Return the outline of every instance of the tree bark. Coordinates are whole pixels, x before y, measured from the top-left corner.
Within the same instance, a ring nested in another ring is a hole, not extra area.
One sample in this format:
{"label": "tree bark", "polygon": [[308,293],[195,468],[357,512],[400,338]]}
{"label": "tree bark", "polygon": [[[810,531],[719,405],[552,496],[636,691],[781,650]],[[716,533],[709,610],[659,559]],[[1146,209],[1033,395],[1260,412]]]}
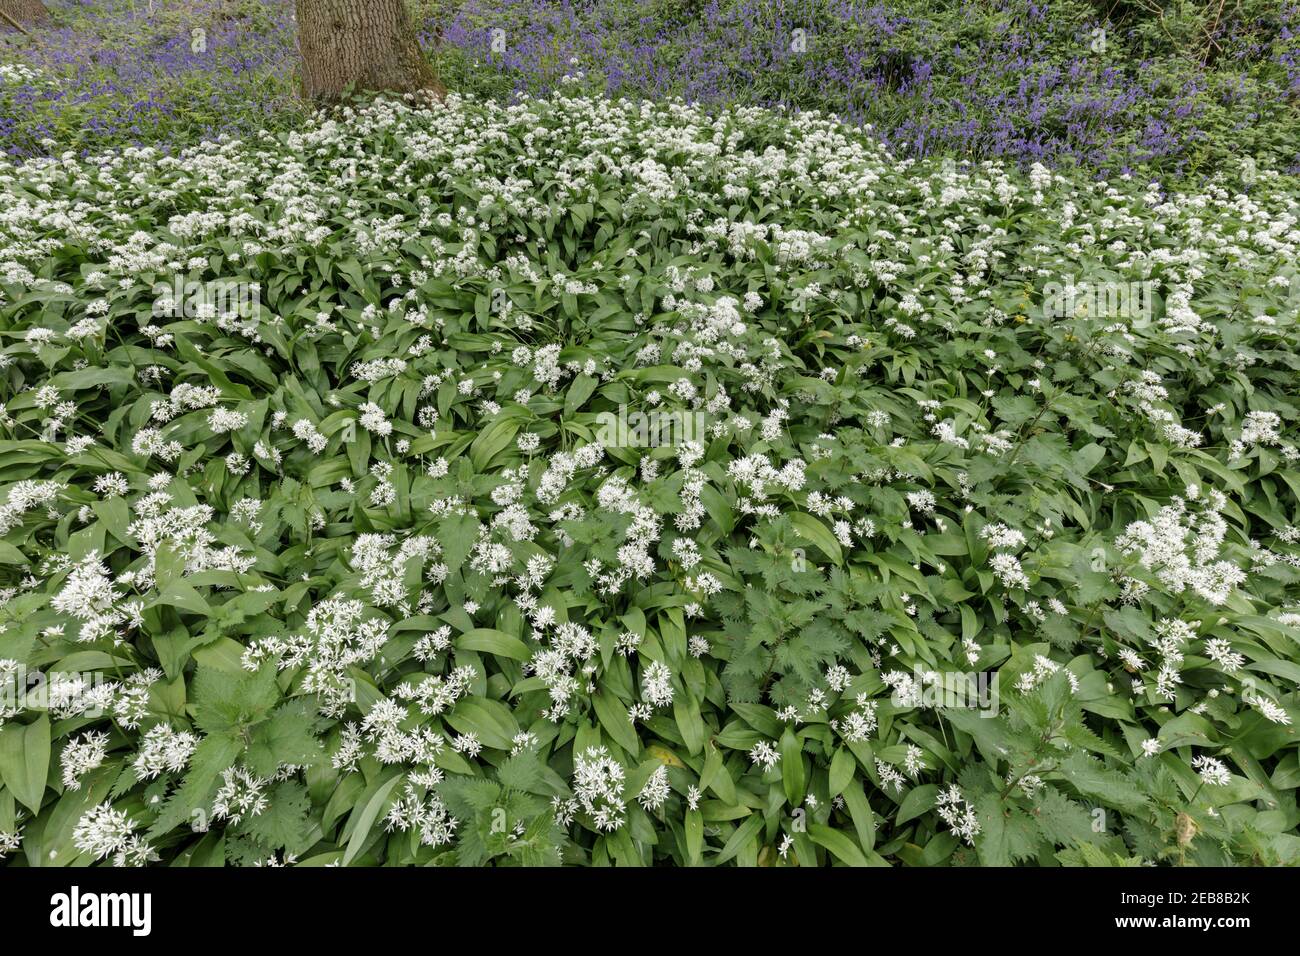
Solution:
{"label": "tree bark", "polygon": [[41,0],[0,0],[0,29],[18,29],[30,25],[41,25],[49,22],[50,16]]}
{"label": "tree bark", "polygon": [[302,65],[302,92],[306,98],[326,101],[339,99],[348,89],[405,93],[429,90],[441,96],[444,90],[436,74],[421,50],[403,0],[295,0]]}

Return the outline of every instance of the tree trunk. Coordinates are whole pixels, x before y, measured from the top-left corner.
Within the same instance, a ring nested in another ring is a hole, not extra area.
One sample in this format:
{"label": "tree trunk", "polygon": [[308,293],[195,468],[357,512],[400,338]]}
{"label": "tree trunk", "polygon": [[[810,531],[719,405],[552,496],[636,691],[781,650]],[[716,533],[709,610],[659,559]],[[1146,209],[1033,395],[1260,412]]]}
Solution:
{"label": "tree trunk", "polygon": [[32,25],[41,25],[49,22],[50,18],[49,14],[41,0],[0,0],[0,29],[20,29],[25,26]]}
{"label": "tree trunk", "polygon": [[302,92],[305,97],[316,100],[336,100],[348,89],[402,93],[431,90],[441,97],[444,89],[420,48],[403,0],[295,0],[302,66]]}

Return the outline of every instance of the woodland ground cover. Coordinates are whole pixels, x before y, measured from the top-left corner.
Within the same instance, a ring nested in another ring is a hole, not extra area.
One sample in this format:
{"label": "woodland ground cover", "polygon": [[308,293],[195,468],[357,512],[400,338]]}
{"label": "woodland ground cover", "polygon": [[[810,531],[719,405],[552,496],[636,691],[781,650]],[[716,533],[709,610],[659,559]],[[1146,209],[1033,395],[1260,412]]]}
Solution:
{"label": "woodland ground cover", "polygon": [[35,159],[0,170],[0,581],[0,677],[0,853],[16,864],[948,864],[1293,863],[1300,852],[1296,723],[1300,625],[1297,415],[1300,203],[1288,180],[1262,168],[1247,192],[1236,173],[1183,189],[1136,177],[1097,182],[1032,167],[893,157],[866,132],[815,115],[559,94],[514,104],[453,95],[442,105],[382,101],[174,156],[153,147]]}
{"label": "woodland ground cover", "polygon": [[[412,0],[412,12],[449,88],[479,95],[545,94],[574,84],[586,92],[652,99],[679,96],[708,105],[768,105],[821,110],[871,128],[897,155],[1005,157],[1026,167],[1036,161],[1109,174],[1145,169],[1195,178],[1250,157],[1260,166],[1299,172],[1300,4],[1246,0],[1234,4],[1090,2],[1079,0],[913,0],[855,4],[844,0],[602,0],[598,3],[548,0]],[[204,138],[299,125],[304,115],[295,100],[296,31],[289,0],[51,0],[58,27],[25,39],[10,34],[0,57],[0,136],[10,154],[29,155],[151,144],[178,148]]]}

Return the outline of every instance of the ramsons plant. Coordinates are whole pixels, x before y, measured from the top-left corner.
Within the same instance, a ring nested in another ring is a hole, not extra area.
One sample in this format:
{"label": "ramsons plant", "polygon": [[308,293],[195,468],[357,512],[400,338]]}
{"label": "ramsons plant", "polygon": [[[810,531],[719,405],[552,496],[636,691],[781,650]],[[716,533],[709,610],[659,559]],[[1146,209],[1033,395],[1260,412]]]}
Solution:
{"label": "ramsons plant", "polygon": [[[1085,169],[1104,176],[1140,170],[1193,180],[1246,160],[1300,174],[1296,111],[1300,90],[1300,6],[1293,0],[1187,0],[1133,3],[1096,0],[452,0],[407,0],[422,43],[449,88],[486,97],[576,90],[655,100],[677,96],[703,104],[817,109],[867,127],[898,155],[994,158]],[[25,35],[0,31],[0,149],[11,156],[86,154],[129,145],[177,149],[205,138],[299,127],[297,30],[292,0],[65,0],[50,4],[53,24]]]}
{"label": "ramsons plant", "polygon": [[[1,428],[0,853],[19,865],[675,864],[679,865],[1289,863],[1299,857],[1297,405],[1300,203],[1262,169],[1248,198],[1228,179],[1189,195],[1141,181],[1076,182],[1043,169],[896,160],[863,134],[818,116],[556,97],[508,106],[452,97],[444,104],[386,101],[315,118],[305,129],[165,155],[147,147],[99,157],[36,159],[0,173]],[[608,428],[654,415],[692,430]]]}

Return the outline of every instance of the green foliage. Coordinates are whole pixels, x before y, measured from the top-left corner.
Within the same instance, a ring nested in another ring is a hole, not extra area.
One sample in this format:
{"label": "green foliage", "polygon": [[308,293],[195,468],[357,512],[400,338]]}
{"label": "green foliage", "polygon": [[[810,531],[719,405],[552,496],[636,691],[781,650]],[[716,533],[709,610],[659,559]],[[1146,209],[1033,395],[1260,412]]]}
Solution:
{"label": "green foliage", "polygon": [[381,102],[315,120],[301,132],[186,154],[28,163],[0,176],[9,212],[0,227],[0,684],[0,854],[28,865],[1133,865],[1291,864],[1298,860],[1300,520],[1296,195],[1266,173],[1249,199],[1219,180],[1194,193],[988,165],[900,164],[858,131],[814,116],[557,97],[516,106],[454,98],[443,104]]}

